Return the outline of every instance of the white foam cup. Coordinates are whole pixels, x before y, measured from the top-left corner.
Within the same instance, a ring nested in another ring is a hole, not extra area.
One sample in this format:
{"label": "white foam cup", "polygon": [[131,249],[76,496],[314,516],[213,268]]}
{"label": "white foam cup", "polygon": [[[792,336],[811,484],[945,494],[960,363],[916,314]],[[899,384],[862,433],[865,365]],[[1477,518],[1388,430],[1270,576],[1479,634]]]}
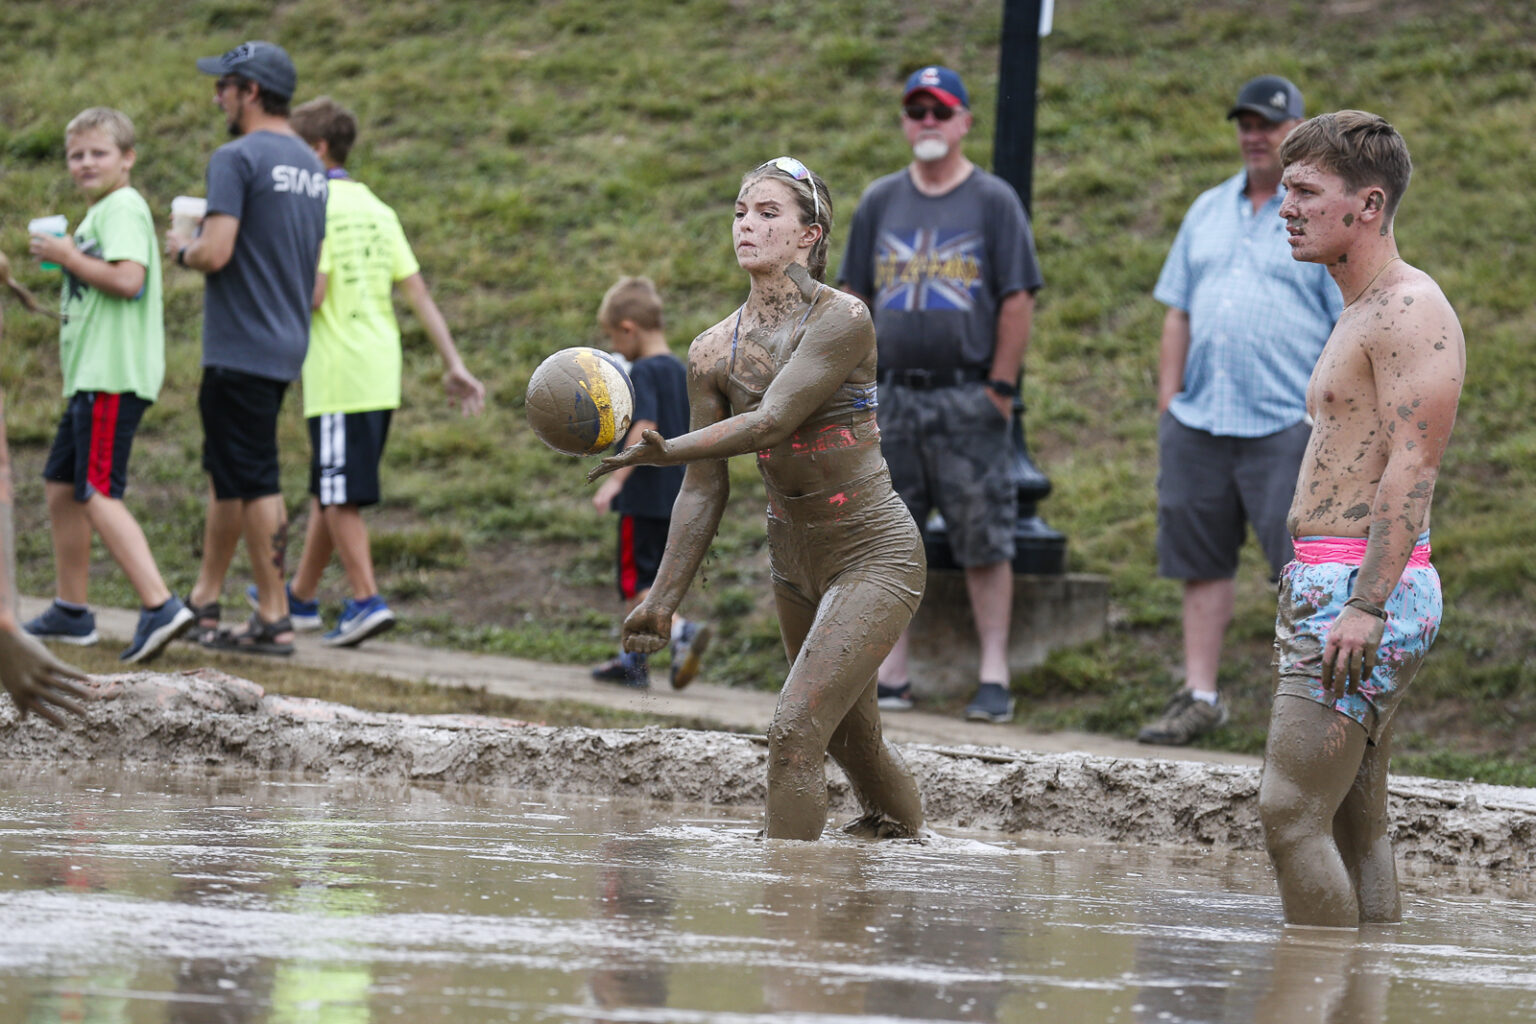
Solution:
{"label": "white foam cup", "polygon": [[192,236],[196,234],[206,214],[207,200],[201,197],[183,196],[175,196],[171,203],[171,228],[177,235]]}
{"label": "white foam cup", "polygon": [[[68,221],[66,215],[49,215],[40,218],[36,218],[29,221],[28,228],[29,235],[48,235],[62,238],[68,232]],[[59,264],[44,261],[40,265],[43,270],[59,270]]]}

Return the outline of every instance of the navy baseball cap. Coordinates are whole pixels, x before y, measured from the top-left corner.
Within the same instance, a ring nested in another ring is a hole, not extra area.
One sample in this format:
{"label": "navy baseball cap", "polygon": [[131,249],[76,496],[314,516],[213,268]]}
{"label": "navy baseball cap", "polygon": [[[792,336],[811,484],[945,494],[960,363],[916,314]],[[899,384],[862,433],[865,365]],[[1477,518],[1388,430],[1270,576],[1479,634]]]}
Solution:
{"label": "navy baseball cap", "polygon": [[219,56],[199,58],[196,62],[197,71],[216,76],[235,74],[256,82],[267,92],[291,99],[296,89],[296,69],[287,52],[277,44],[258,40],[246,42]]}
{"label": "navy baseball cap", "polygon": [[925,92],[933,96],[948,107],[969,107],[968,94],[957,72],[943,66],[928,66],[914,72],[907,80],[903,94],[904,103],[916,93]]}
{"label": "navy baseball cap", "polygon": [[1230,121],[1244,111],[1258,113],[1273,123],[1305,118],[1303,99],[1298,88],[1290,81],[1280,76],[1266,75],[1251,80],[1242,87],[1227,117]]}

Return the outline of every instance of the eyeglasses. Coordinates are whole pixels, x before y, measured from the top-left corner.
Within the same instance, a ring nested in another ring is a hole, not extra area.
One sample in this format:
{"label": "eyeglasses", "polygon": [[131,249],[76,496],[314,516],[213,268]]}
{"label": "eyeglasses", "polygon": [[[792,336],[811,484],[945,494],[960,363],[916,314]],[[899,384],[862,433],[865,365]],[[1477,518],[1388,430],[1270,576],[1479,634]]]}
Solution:
{"label": "eyeglasses", "polygon": [[761,168],[771,166],[790,175],[794,179],[803,181],[809,186],[813,196],[813,205],[815,212],[815,219],[819,222],[819,195],[812,173],[806,165],[798,159],[788,156],[782,156],[759,166]]}
{"label": "eyeglasses", "polygon": [[937,121],[942,122],[950,120],[955,114],[955,108],[941,105],[936,106],[930,105],[915,104],[904,106],[903,110],[906,117],[916,122],[921,122],[931,113]]}
{"label": "eyeglasses", "polygon": [[215,82],[215,94],[220,93],[227,88],[234,87],[238,88],[244,80],[239,76],[231,74],[219,77]]}

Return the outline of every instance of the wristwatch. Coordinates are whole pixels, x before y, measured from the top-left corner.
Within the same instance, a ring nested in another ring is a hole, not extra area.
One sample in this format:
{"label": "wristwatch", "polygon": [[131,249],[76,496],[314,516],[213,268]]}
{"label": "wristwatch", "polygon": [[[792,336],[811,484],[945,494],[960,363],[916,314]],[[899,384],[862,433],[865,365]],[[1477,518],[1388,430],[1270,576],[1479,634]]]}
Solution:
{"label": "wristwatch", "polygon": [[1001,379],[990,379],[985,382],[985,386],[994,393],[1002,397],[1013,398],[1018,396],[1019,390],[1017,386],[1011,382]]}
{"label": "wristwatch", "polygon": [[185,254],[188,246],[181,246],[177,251],[175,257],[175,262],[182,267],[186,267]]}

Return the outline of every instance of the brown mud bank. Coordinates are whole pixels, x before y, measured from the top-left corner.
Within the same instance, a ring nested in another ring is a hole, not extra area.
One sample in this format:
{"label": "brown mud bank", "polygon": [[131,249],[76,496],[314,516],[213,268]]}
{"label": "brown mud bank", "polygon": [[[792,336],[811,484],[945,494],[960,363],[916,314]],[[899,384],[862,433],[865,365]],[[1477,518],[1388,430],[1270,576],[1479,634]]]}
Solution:
{"label": "brown mud bank", "polygon": [[[0,701],[0,758],[29,761],[158,764],[167,767],[302,772],[330,778],[385,778],[733,806],[762,804],[765,796],[766,748],[759,736],[658,728],[608,730],[545,726],[474,716],[410,716],[367,712],[315,700],[267,695],[254,683],[207,669],[179,675],[142,673],[96,678],[99,699],[90,705],[87,718],[60,732],[35,717],[19,720],[10,701]],[[897,748],[918,778],[930,824],[1117,842],[1261,849],[1257,812],[1258,770],[1254,767],[901,743]],[[1530,872],[1536,865],[1536,791],[1397,776],[1390,787],[1394,837],[1401,860],[1453,865],[1487,872]],[[857,811],[841,774],[828,763],[833,811],[842,820]]]}

